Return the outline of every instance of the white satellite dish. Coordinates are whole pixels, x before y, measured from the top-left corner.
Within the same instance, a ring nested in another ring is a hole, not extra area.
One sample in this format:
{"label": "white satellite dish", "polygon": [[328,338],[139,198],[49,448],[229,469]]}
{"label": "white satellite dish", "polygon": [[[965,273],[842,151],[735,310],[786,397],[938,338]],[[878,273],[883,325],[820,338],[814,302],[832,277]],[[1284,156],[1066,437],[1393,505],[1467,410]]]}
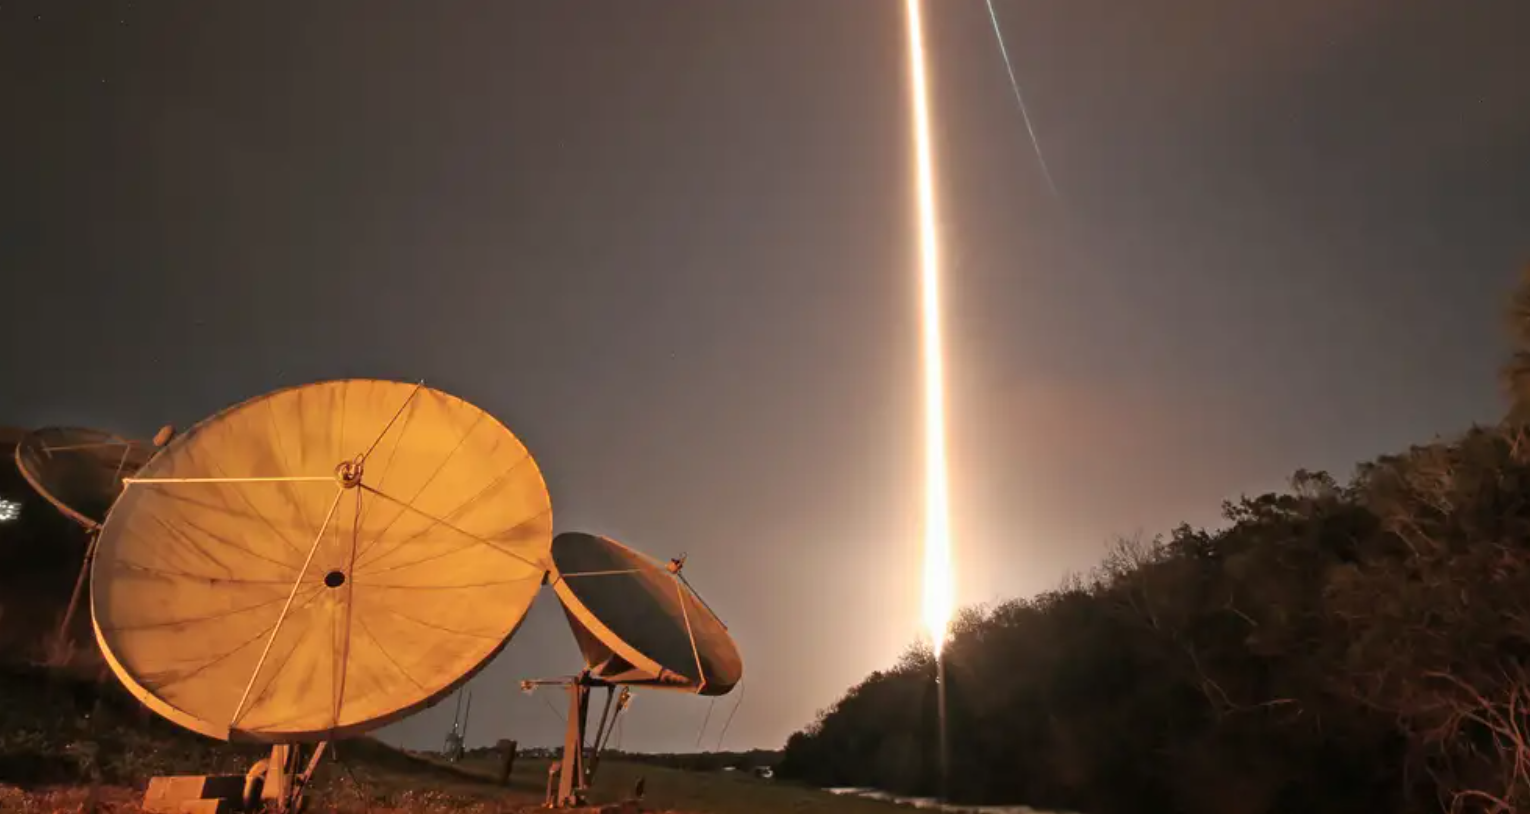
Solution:
{"label": "white satellite dish", "polygon": [[[176,437],[130,479],[100,531],[90,590],[98,644],[112,670],[134,695],[162,717],[213,738],[274,744],[262,795],[284,809],[295,806],[326,742],[375,729],[431,705],[459,687],[498,653],[520,625],[550,566],[551,505],[540,470],[523,444],[496,419],[465,401],[422,385],[352,378],[280,390],[229,408]],[[301,744],[314,744],[307,770],[299,772]]]}

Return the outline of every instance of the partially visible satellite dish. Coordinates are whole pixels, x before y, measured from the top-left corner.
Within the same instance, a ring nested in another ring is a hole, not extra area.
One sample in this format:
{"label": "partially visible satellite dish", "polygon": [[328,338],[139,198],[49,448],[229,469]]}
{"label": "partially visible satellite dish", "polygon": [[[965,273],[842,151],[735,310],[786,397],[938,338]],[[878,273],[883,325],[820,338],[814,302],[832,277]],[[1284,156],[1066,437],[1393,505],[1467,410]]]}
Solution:
{"label": "partially visible satellite dish", "polygon": [[122,489],[123,479],[132,476],[152,456],[154,449],[148,444],[123,438],[102,430],[68,427],[49,427],[28,432],[15,447],[16,464],[22,475],[37,492],[72,520],[90,530],[98,529]]}
{"label": "partially visible satellite dish", "polygon": [[592,677],[611,683],[668,688],[713,696],[727,694],[742,678],[742,660],[726,627],[686,583],[674,562],[670,569],[607,537],[568,531],[556,536],[552,543],[553,572],[548,577],[565,611]]}
{"label": "partially visible satellite dish", "polygon": [[520,625],[550,565],[551,505],[539,467],[522,443],[500,422],[473,405],[433,388],[379,380],[335,380],[278,391],[226,409],[174,439],[131,479],[102,527],[91,582],[93,622],[105,659],[122,682],[155,713],[212,738],[299,745],[350,736],[401,718],[442,698],[488,663]]}

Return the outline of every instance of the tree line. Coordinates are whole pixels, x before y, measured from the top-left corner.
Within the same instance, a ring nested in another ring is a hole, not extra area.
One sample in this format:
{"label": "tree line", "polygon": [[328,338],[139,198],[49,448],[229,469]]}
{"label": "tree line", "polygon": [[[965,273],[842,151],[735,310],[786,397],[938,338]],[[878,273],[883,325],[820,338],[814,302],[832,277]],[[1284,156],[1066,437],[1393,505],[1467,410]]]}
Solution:
{"label": "tree line", "polygon": [[[1315,470],[1295,472],[1286,490],[1224,503],[1224,526],[1211,530],[1182,526],[1159,538],[1120,540],[1095,570],[1041,596],[963,611],[945,647],[942,684],[928,648],[913,647],[889,670],[874,672],[788,741],[778,776],[824,786],[864,786],[973,803],[1013,803],[1100,813],[1259,814],[1266,812],[1530,812],[1530,403],[1530,275],[1529,271],[1510,301],[1511,354],[1501,373],[1510,404],[1503,421],[1360,464],[1346,483]],[[942,688],[946,715],[944,756],[938,718]]]}
{"label": "tree line", "polygon": [[660,766],[690,771],[720,771],[729,768],[744,771],[773,766],[781,760],[783,754],[779,751],[756,749],[746,751],[674,753],[643,753],[606,750],[601,759],[606,759]]}
{"label": "tree line", "polygon": [[[607,748],[600,753],[599,760],[646,764],[690,771],[719,771],[730,768],[743,771],[775,766],[781,759],[783,754],[778,750],[716,751],[680,753],[654,753],[630,752]],[[517,750],[519,757],[557,759],[561,756],[562,747],[531,747]],[[463,757],[473,759],[497,759],[505,747],[502,743],[495,746],[483,746],[465,750]]]}

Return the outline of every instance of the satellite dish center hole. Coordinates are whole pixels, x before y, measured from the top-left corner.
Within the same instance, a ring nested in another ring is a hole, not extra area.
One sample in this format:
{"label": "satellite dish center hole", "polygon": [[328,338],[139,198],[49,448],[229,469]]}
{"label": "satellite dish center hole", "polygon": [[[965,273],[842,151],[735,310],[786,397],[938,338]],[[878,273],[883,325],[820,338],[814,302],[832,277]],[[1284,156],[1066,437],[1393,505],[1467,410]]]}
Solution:
{"label": "satellite dish center hole", "polygon": [[330,588],[339,588],[346,582],[346,576],[341,570],[331,570],[324,576],[324,584]]}

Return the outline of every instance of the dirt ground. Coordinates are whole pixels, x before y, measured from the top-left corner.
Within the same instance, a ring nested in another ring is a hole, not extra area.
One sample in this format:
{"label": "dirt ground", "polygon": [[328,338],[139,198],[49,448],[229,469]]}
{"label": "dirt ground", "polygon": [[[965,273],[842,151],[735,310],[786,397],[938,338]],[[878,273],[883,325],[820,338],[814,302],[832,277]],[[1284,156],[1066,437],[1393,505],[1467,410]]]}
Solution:
{"label": "dirt ground", "polygon": [[[0,812],[34,814],[141,814],[142,791],[122,786],[102,785],[93,789],[78,787],[52,787],[27,791],[13,786],[0,785]],[[336,814],[432,814],[436,812],[460,812],[464,814],[525,814],[546,810],[514,793],[498,800],[473,799],[435,791],[404,793],[384,806],[364,799],[348,800],[324,797],[312,801],[306,809],[313,814],[332,811]],[[630,804],[571,810],[567,814],[691,814],[687,812],[641,808]]]}

